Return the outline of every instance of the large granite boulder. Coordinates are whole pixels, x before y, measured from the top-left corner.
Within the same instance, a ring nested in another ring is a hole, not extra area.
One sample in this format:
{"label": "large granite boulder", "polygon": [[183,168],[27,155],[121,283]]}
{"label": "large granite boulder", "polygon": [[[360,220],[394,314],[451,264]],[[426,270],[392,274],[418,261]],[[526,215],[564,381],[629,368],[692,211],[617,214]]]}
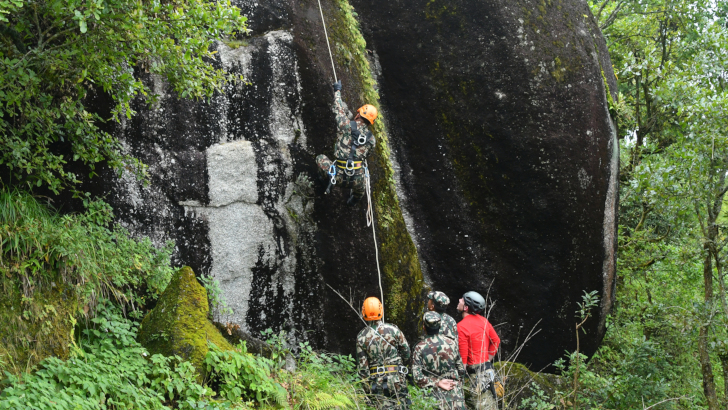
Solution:
{"label": "large granite boulder", "polygon": [[581,346],[588,355],[596,349],[604,332],[604,321],[613,301],[617,223],[618,151],[616,128],[609,111],[617,88],[605,41],[585,1],[581,0],[351,0],[360,16],[368,47],[376,52],[381,69],[379,83],[397,162],[400,166],[403,206],[412,216],[412,229],[427,282],[456,300],[467,290],[478,290],[495,303],[490,315],[504,341],[504,359],[536,324],[540,332],[525,348],[517,359],[540,369],[575,347],[574,312],[584,290],[599,290],[601,307],[586,325],[588,333]]}
{"label": "large granite boulder", "polygon": [[[378,246],[375,250],[371,228],[365,224],[365,203],[351,209],[343,205],[348,193],[340,189],[325,197],[316,178],[314,159],[319,152],[331,156],[335,126],[331,108],[333,75],[317,2],[281,0],[262,2],[240,0],[235,2],[250,19],[253,35],[242,42],[216,42],[218,66],[244,76],[251,84],[232,84],[208,101],[181,101],[161,78],[137,73],[160,97],[152,108],[140,99],[132,106],[139,114],[112,130],[129,152],[149,165],[149,185],[110,171],[83,187],[104,196],[114,207],[119,221],[137,235],[146,235],[157,243],[175,240],[174,264],[191,266],[199,275],[216,277],[233,312],[216,320],[235,323],[252,335],[267,328],[287,330],[293,342],[308,340],[316,347],[353,353],[355,336],[362,324],[356,312],[365,296],[379,296],[382,282],[387,319],[399,325],[412,341],[419,329],[423,290],[428,283],[456,299],[463,291],[476,288],[497,302],[492,317],[504,339],[504,353],[512,352],[523,333],[540,318],[542,333],[522,352],[522,359],[541,367],[573,347],[573,310],[582,290],[600,289],[603,305],[583,343],[592,351],[602,335],[598,325],[611,304],[614,263],[616,156],[615,132],[608,111],[609,87],[614,90],[614,79],[602,39],[585,4],[576,0],[546,3],[421,0],[354,2],[370,42],[365,42],[355,13],[346,0],[322,0],[338,77],[344,81],[344,99],[353,109],[366,102],[379,105],[382,115],[375,128],[378,148],[369,160]],[[325,285],[330,285],[353,304],[353,309]],[[94,102],[103,111],[104,99],[100,94]]]}
{"label": "large granite boulder", "polygon": [[144,317],[138,333],[138,340],[150,353],[168,356],[176,355],[191,362],[199,372],[200,376],[204,374],[203,361],[209,350],[209,343],[213,343],[222,350],[233,350],[232,346],[208,318],[209,309],[206,289],[198,282],[192,269],[188,267],[183,267],[174,274],[168,286],[160,297],[156,306]]}

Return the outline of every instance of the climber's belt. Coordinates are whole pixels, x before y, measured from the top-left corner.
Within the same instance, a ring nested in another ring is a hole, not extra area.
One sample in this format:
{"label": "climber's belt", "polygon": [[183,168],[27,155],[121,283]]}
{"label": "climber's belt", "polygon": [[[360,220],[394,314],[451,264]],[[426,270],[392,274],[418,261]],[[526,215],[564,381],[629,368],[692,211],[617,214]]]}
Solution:
{"label": "climber's belt", "polygon": [[336,160],[336,166],[341,169],[345,169],[349,170],[356,169],[361,169],[362,167],[362,162],[364,161],[355,161],[349,162],[345,160]]}
{"label": "climber's belt", "polygon": [[404,375],[408,374],[408,369],[406,366],[392,365],[388,365],[386,366],[376,366],[370,368],[370,377],[376,377],[388,374],[395,373],[400,373]]}

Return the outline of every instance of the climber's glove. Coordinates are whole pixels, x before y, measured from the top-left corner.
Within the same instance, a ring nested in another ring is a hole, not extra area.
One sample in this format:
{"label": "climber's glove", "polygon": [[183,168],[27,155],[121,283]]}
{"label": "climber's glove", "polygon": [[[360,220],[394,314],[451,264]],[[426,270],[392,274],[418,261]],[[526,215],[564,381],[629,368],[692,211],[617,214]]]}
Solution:
{"label": "climber's glove", "polygon": [[338,80],[337,82],[333,84],[334,91],[341,91],[342,87],[342,85],[341,80]]}

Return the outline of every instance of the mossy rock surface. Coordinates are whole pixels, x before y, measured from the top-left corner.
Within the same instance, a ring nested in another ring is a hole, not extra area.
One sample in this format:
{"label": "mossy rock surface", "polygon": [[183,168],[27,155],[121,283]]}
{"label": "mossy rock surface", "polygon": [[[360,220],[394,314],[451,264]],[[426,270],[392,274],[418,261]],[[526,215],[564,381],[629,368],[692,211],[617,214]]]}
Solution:
{"label": "mossy rock surface", "polygon": [[0,290],[5,295],[0,302],[0,373],[7,371],[15,374],[32,369],[45,358],[50,357],[67,358],[74,323],[72,319],[79,311],[79,304],[73,289],[63,284],[57,286],[49,285],[40,285],[31,294],[29,298],[24,298],[19,283],[9,279],[5,275],[0,283]]}
{"label": "mossy rock surface", "polygon": [[502,381],[504,379],[506,408],[519,408],[521,402],[534,394],[533,387],[536,386],[548,394],[552,393],[565,381],[560,377],[553,374],[530,371],[525,365],[514,362],[504,362],[496,362],[494,366]]}
{"label": "mossy rock surface", "polygon": [[147,314],[142,323],[138,336],[139,342],[153,354],[162,354],[166,356],[177,355],[193,363],[200,375],[204,374],[202,365],[208,350],[208,342],[211,342],[223,350],[232,350],[232,347],[208,318],[209,307],[206,289],[198,282],[193,271],[190,267],[183,267],[175,273],[170,283],[160,298],[155,308]]}

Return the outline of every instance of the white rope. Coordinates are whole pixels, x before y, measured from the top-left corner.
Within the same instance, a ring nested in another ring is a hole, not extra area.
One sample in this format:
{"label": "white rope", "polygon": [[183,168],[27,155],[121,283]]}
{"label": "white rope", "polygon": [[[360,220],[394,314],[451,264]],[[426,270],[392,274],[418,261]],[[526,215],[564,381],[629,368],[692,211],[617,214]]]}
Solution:
{"label": "white rope", "polygon": [[[381,272],[378,257],[378,245],[377,247],[375,228],[373,222],[373,208],[371,202],[371,193],[370,180],[367,165],[365,160],[365,167],[366,171],[365,178],[365,182],[368,206],[366,215],[367,225],[372,227],[372,229],[374,244],[379,287],[382,306],[384,306],[383,287],[382,288]],[[332,66],[335,82],[338,82],[336,74],[335,66],[331,50],[324,17],[320,1],[318,0],[318,4],[322,20],[323,27]],[[384,311],[382,314],[382,321],[384,321]]]}
{"label": "white rope", "polygon": [[[371,194],[370,177],[366,160],[364,160],[365,174],[365,189],[367,197],[367,210],[366,214],[367,226],[371,226],[373,235],[376,263],[378,274],[378,279],[379,283],[382,306],[384,307],[383,287],[382,286],[381,274],[378,257],[378,248],[376,238],[375,227],[373,221],[373,209],[371,199]],[[384,309],[383,307],[382,320],[384,322]]]}
{"label": "white rope", "polygon": [[320,10],[322,21],[324,31],[328,48],[329,53],[331,60],[333,72],[335,80],[335,82],[339,82],[338,81],[336,74],[334,63],[328,37],[324,18],[321,5],[320,0],[318,0],[318,5]]}

